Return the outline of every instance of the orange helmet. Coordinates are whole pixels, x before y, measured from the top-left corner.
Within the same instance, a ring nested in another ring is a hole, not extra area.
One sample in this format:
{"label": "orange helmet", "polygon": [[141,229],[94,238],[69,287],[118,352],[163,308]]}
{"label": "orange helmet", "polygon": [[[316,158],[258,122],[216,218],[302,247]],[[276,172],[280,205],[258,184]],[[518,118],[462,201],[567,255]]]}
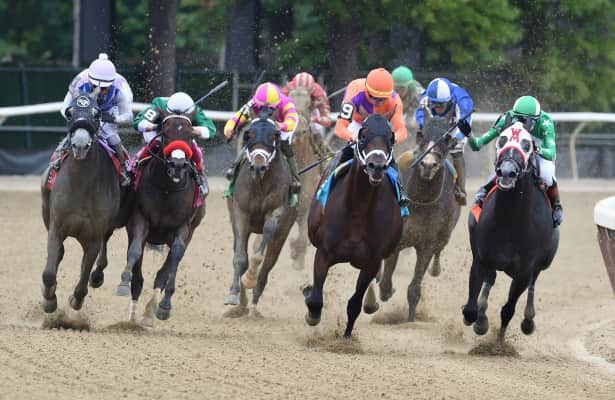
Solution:
{"label": "orange helmet", "polygon": [[387,98],[391,96],[393,92],[394,85],[394,81],[392,76],[386,69],[382,68],[378,68],[370,71],[367,76],[365,86],[366,84],[366,90],[370,96],[378,98]]}

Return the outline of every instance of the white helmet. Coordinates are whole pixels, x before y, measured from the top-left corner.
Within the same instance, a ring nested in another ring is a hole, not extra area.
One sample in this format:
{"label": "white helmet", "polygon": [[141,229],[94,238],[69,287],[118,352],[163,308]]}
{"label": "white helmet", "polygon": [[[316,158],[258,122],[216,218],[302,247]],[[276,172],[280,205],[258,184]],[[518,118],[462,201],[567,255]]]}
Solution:
{"label": "white helmet", "polygon": [[167,104],[167,111],[176,114],[182,114],[191,112],[194,106],[194,102],[192,98],[187,94],[183,92],[178,92],[169,97]]}
{"label": "white helmet", "polygon": [[97,59],[92,62],[89,67],[88,71],[88,75],[90,83],[95,86],[103,87],[107,87],[111,86],[114,81],[116,77],[116,70],[114,64],[108,59],[108,55],[105,53],[100,53]]}

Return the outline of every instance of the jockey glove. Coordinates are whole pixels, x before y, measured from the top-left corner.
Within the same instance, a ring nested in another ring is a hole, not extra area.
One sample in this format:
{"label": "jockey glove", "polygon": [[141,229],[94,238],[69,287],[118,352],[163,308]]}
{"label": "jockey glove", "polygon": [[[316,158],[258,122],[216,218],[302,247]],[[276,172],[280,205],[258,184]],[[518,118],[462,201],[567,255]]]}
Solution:
{"label": "jockey glove", "polygon": [[463,119],[458,122],[457,126],[459,130],[463,135],[467,137],[470,135],[471,131],[471,127],[467,120]]}

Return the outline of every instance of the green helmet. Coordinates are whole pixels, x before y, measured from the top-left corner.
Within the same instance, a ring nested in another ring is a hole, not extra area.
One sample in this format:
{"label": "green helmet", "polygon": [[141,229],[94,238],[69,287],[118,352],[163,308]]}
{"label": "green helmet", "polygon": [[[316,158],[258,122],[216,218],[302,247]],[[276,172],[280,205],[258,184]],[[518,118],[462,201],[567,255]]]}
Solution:
{"label": "green helmet", "polygon": [[540,104],[537,99],[531,96],[522,96],[516,100],[513,106],[513,113],[517,116],[536,118],[540,116],[541,110]]}
{"label": "green helmet", "polygon": [[413,75],[412,71],[408,68],[404,66],[399,66],[392,71],[392,75],[394,82],[395,87],[407,87],[411,86],[414,82]]}

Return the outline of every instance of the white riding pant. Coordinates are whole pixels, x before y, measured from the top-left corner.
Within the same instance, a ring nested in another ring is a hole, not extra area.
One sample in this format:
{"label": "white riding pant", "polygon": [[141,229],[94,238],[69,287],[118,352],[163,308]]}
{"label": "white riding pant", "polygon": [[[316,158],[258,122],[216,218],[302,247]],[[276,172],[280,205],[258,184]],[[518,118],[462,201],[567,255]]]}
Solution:
{"label": "white riding pant", "polygon": [[539,165],[540,177],[545,183],[550,188],[556,180],[555,173],[555,162],[544,158],[538,155],[537,160]]}
{"label": "white riding pant", "polygon": [[292,144],[292,139],[294,132],[294,130],[289,132],[281,131],[280,134],[280,138],[281,140],[285,140],[289,142],[289,144]]}
{"label": "white riding pant", "polygon": [[113,123],[106,122],[102,122],[100,129],[100,136],[104,138],[110,146],[114,146],[122,142],[118,134],[118,128],[117,124]]}

